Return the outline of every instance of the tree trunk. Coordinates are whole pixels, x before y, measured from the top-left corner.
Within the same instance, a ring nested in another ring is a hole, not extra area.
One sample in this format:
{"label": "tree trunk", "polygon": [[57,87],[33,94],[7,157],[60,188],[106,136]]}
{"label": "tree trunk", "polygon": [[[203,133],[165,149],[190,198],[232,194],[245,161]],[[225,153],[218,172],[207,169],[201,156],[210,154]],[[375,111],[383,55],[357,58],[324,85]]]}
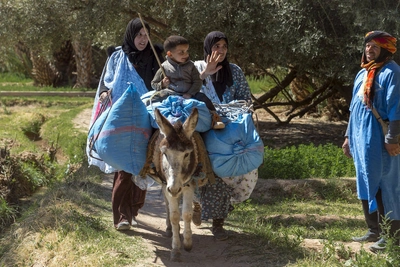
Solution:
{"label": "tree trunk", "polygon": [[31,52],[31,56],[30,56],[32,63],[32,76],[34,80],[34,84],[38,86],[54,86],[54,83],[57,78],[58,74],[58,73],[53,64],[43,56],[36,52],[32,51]]}
{"label": "tree trunk", "polygon": [[76,72],[76,66],[74,56],[74,51],[72,46],[71,41],[67,41],[61,45],[60,48],[53,53],[54,64],[59,74],[55,83],[55,87],[68,86],[72,86],[75,82],[75,76],[72,74]]}
{"label": "tree trunk", "polygon": [[85,41],[75,40],[72,42],[73,46],[75,55],[76,69],[77,76],[76,81],[74,88],[90,88],[91,80],[92,74],[91,76],[92,62],[92,52],[91,41]]}

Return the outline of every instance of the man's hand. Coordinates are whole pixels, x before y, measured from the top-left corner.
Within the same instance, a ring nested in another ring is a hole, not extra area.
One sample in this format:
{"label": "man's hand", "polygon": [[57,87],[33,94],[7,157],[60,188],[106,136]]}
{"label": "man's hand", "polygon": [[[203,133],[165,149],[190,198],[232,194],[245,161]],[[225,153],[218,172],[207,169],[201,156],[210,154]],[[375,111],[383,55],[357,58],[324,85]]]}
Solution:
{"label": "man's hand", "polygon": [[385,143],[385,148],[391,157],[392,156],[396,156],[400,154],[400,146],[397,142],[397,144],[389,144]]}
{"label": "man's hand", "polygon": [[342,146],[343,152],[346,157],[351,158],[352,158],[352,156],[350,152],[349,143],[348,138],[346,138]]}

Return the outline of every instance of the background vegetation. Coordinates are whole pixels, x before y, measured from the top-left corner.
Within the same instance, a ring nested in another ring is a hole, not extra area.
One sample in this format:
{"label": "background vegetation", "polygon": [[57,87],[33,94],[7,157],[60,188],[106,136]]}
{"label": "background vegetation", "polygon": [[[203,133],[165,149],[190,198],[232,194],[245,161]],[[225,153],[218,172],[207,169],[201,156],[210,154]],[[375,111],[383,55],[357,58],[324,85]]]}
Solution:
{"label": "background vegetation", "polygon": [[[371,30],[383,30],[400,37],[399,2],[390,0],[367,1],[345,0],[322,1],[318,0],[258,0],[238,1],[222,0],[218,2],[182,0],[166,1],[144,0],[139,2],[131,0],[118,1],[74,0],[65,1],[53,0],[22,0],[12,1],[2,0],[0,6],[0,32],[2,39],[0,46],[0,72],[18,72],[33,78],[37,85],[58,86],[68,85],[80,88],[95,87],[105,59],[105,48],[111,45],[120,45],[127,22],[140,14],[150,23],[153,42],[161,42],[170,34],[179,34],[189,38],[191,45],[192,60],[203,59],[203,39],[209,31],[218,30],[225,32],[229,38],[229,59],[243,68],[247,75],[270,76],[275,83],[263,89],[264,93],[256,97],[256,108],[263,108],[276,115],[271,107],[280,106],[289,107],[285,118],[274,117],[279,123],[288,123],[294,117],[302,116],[322,103],[329,106],[328,111],[332,119],[347,120],[352,81],[359,67],[364,35]],[[278,95],[284,96],[284,101],[274,101]]]}

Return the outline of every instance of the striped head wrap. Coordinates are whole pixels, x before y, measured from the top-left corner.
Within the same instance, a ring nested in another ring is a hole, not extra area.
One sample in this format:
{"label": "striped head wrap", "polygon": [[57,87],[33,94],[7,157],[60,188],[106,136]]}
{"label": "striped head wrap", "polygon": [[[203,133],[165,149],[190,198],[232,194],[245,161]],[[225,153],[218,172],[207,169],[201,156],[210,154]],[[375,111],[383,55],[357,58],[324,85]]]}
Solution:
{"label": "striped head wrap", "polygon": [[364,86],[364,102],[370,109],[372,106],[372,102],[374,94],[373,86],[376,70],[383,66],[391,57],[397,50],[396,45],[397,39],[386,32],[380,31],[371,31],[366,34],[364,40],[364,45],[371,41],[381,47],[381,51],[377,59],[367,62],[365,54],[365,48],[361,61],[361,67],[367,69],[367,77]]}

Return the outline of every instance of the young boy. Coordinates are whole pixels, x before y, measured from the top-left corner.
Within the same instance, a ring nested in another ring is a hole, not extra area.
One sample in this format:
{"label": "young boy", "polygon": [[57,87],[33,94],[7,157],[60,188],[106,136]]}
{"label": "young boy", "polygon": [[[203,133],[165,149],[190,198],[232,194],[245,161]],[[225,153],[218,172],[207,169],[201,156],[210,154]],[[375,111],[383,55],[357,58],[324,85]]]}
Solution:
{"label": "young boy", "polygon": [[151,83],[153,89],[159,91],[165,89],[169,89],[186,99],[192,98],[204,102],[212,115],[212,129],[222,129],[226,127],[218,115],[214,106],[210,99],[204,94],[200,92],[202,85],[202,81],[199,73],[193,62],[189,59],[189,55],[188,51],[189,47],[189,43],[187,39],[183,37],[174,35],[167,38],[164,43],[164,50],[167,54],[166,59],[162,64],[166,77],[164,77],[161,69],[158,70]]}

